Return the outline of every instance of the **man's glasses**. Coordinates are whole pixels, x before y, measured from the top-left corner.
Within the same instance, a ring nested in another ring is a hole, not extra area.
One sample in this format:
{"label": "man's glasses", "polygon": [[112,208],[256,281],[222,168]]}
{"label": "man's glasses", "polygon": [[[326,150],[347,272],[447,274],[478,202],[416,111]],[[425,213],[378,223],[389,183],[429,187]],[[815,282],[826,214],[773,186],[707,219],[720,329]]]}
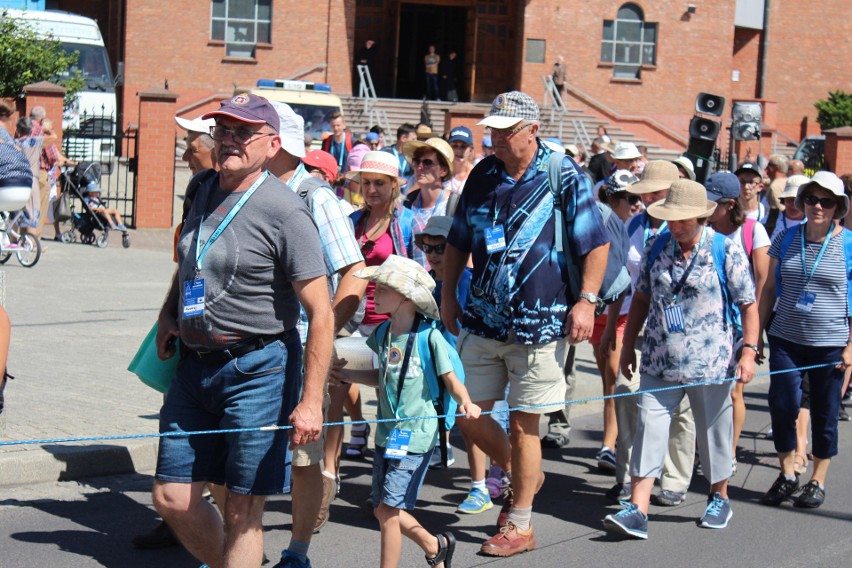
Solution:
{"label": "man's glasses", "polygon": [[804,203],[810,206],[815,206],[818,204],[824,209],[836,208],[838,202],[832,198],[820,198],[813,195],[806,195],[802,198]]}
{"label": "man's glasses", "polygon": [[431,245],[423,243],[425,244],[418,245],[421,250],[426,254],[430,254],[434,253],[439,255],[444,254],[446,248],[446,244]]}
{"label": "man's glasses", "polygon": [[275,133],[266,133],[245,128],[239,128],[233,129],[218,125],[210,127],[210,135],[215,141],[220,142],[224,140],[229,134],[233,141],[241,146],[250,143],[256,137],[273,136]]}
{"label": "man's glasses", "polygon": [[427,158],[426,159],[414,158],[412,161],[413,165],[416,166],[422,165],[425,167],[431,167],[437,164],[434,160]]}

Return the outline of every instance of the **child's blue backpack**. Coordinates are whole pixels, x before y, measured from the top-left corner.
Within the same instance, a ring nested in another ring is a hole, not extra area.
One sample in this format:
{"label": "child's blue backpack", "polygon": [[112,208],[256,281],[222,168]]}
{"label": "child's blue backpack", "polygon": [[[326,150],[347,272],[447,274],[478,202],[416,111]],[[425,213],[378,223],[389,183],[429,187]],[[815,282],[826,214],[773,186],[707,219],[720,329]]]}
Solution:
{"label": "child's blue backpack", "polygon": [[[448,450],[445,433],[452,429],[455,423],[458,404],[446,389],[444,383],[437,374],[434,354],[429,340],[433,332],[443,339],[441,332],[437,329],[435,321],[425,319],[418,314],[415,320],[413,328],[407,345],[412,345],[415,338],[424,374],[438,418],[439,441],[443,466],[447,467],[447,456]],[[448,352],[454,373],[461,383],[465,382],[464,368],[456,350],[448,344]],[[383,345],[391,321],[385,321],[376,328],[376,341],[378,345]],[[408,359],[411,353],[411,348],[407,346],[403,361],[401,377],[403,382]],[[402,384],[398,387],[401,393]]]}

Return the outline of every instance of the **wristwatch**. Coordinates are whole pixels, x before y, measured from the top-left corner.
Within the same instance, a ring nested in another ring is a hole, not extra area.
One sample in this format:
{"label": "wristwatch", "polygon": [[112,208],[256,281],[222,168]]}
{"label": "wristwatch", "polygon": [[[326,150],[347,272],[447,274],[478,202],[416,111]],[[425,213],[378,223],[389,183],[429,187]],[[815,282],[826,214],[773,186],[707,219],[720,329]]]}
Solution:
{"label": "wristwatch", "polygon": [[595,294],[587,292],[583,292],[578,295],[578,297],[585,300],[594,305],[597,305],[599,298]]}

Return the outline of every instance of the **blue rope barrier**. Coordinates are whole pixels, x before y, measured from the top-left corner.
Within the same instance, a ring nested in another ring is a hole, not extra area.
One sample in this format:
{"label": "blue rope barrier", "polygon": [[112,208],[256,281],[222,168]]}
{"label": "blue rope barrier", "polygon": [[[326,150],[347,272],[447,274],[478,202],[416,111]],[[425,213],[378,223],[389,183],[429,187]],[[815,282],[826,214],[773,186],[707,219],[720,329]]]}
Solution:
{"label": "blue rope barrier", "polygon": [[[9,446],[58,444],[155,438],[174,437],[185,437],[203,435],[288,430],[294,428],[289,425],[270,425],[258,427],[198,431],[116,435],[27,440],[0,441],[0,447]],[[593,402],[629,396],[709,385],[737,381],[737,376],[714,381],[698,382],[687,384],[680,384],[641,391],[622,393],[551,403],[515,407],[500,410],[482,411],[481,416],[562,406],[573,404]],[[398,422],[396,418],[353,421],[325,422],[322,427]],[[789,371],[802,371],[838,365],[843,362],[833,362],[754,374],[755,377],[766,376]],[[445,415],[434,416],[420,416],[408,417],[405,421],[431,420],[448,417]],[[456,414],[457,418],[465,414]]]}

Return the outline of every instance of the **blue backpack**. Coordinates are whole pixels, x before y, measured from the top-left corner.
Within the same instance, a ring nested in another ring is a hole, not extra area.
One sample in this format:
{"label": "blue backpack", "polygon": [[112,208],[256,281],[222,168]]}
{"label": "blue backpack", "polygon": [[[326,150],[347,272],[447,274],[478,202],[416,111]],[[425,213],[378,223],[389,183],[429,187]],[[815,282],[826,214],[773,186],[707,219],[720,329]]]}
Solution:
{"label": "blue backpack", "polygon": [[[429,340],[434,332],[443,339],[441,332],[434,321],[428,320],[419,315],[415,319],[414,328],[411,332],[415,337],[423,371],[438,418],[439,432],[439,441],[443,466],[447,468],[447,460],[448,450],[445,433],[452,429],[455,423],[458,404],[446,388],[443,382],[437,374],[434,354]],[[454,373],[461,383],[465,382],[464,368],[457,351],[448,345],[448,352]],[[385,321],[375,329],[377,344],[383,346],[391,321]],[[401,375],[403,382],[407,364],[407,360],[411,353],[411,349],[407,347],[403,362]],[[413,344],[412,337],[409,336],[409,345]]]}
{"label": "blue backpack", "polygon": [[[796,236],[801,233],[804,239],[803,228],[805,224],[803,223],[792,229],[784,232],[781,240],[779,252],[779,257],[775,272],[776,286],[776,297],[780,298],[782,293],[781,262],[785,257]],[[843,243],[847,281],[847,304],[848,316],[852,318],[852,231],[844,228],[842,232],[843,236]]]}
{"label": "blue backpack", "polygon": [[[715,233],[712,243],[712,257],[715,270],[719,279],[725,310],[725,326],[734,325],[735,340],[742,336],[741,314],[738,306],[732,302],[727,286],[727,278],[725,269],[726,263],[726,236],[720,233]],[[646,259],[646,264],[648,271],[672,238],[671,232],[665,231],[656,238],[651,246]]]}
{"label": "blue backpack", "polygon": [[[624,224],[606,204],[596,202],[610,239],[610,244],[606,269],[600,290],[597,295],[601,300],[595,315],[601,314],[606,305],[613,303],[630,288],[631,279],[626,267],[627,258],[629,250],[629,238]],[[569,225],[573,224],[576,211],[576,194],[567,203],[563,203],[562,188],[562,166],[565,153],[553,152],[550,156],[548,166],[549,186],[554,199],[555,235],[557,252],[564,254],[568,271],[568,283],[570,296],[575,302],[580,292],[581,282],[580,268],[571,255],[568,241],[570,232]]]}

